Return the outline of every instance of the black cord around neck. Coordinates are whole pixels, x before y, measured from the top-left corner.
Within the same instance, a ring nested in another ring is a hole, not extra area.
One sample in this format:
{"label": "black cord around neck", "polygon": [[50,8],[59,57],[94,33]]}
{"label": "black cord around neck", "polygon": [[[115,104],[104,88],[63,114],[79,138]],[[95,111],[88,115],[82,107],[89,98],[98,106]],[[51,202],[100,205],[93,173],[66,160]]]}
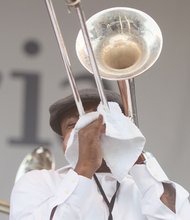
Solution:
{"label": "black cord around neck", "polygon": [[96,183],[103,198],[109,210],[109,215],[108,220],[113,220],[112,212],[114,205],[116,197],[117,192],[119,188],[120,184],[121,183],[117,182],[116,192],[114,194],[110,202],[108,200],[102,187],[96,175],[94,173],[94,178]]}

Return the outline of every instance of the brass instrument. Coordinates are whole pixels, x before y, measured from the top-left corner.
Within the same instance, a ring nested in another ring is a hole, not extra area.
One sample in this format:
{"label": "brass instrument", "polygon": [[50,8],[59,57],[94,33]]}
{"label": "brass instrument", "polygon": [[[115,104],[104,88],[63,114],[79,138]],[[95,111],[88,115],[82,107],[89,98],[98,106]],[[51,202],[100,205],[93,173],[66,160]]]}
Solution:
{"label": "brass instrument", "polygon": [[[133,119],[136,125],[138,125],[135,95],[135,89],[134,78],[144,72],[153,65],[159,56],[161,51],[163,42],[161,30],[154,20],[148,15],[143,12],[132,8],[116,7],[101,11],[89,18],[86,23],[95,57],[101,77],[108,80],[117,80],[126,115],[127,115]],[[80,30],[76,42],[76,49],[79,60],[87,70],[93,73],[90,62],[84,39],[81,31]]]}
{"label": "brass instrument", "polygon": [[[34,149],[31,153],[27,154],[21,163],[19,167],[16,175],[15,182],[16,182],[26,173],[33,170],[38,170],[45,169],[49,170],[51,169],[55,169],[55,161],[53,156],[51,152],[47,149],[43,147],[36,147],[38,148]],[[0,213],[9,214],[10,210],[10,206],[7,202],[0,200]]]}
{"label": "brass instrument", "polygon": [[[148,15],[141,11],[132,8],[116,7],[117,8],[112,8],[101,11],[89,18],[86,23],[94,53],[101,77],[110,80],[122,80],[129,79],[141,74],[154,64],[160,54],[162,46],[162,35],[160,29],[154,20]],[[85,68],[91,72],[92,70],[82,33],[80,30],[76,42],[76,50],[79,59]]]}
{"label": "brass instrument", "polygon": [[[86,69],[94,74],[95,80],[102,104],[108,112],[109,108],[102,84],[102,78],[110,80],[117,80],[124,107],[125,114],[132,118],[135,124],[138,125],[137,110],[136,106],[134,77],[140,75],[153,65],[158,58],[161,51],[163,42],[161,30],[154,20],[148,15],[141,11],[131,8],[117,7],[104,10],[94,15],[86,22],[85,16],[81,4],[81,0],[65,0],[69,10],[74,7],[77,12],[81,26],[81,30],[78,35],[76,42],[76,50],[78,57],[82,64]],[[85,114],[75,80],[72,73],[71,63],[69,58],[53,5],[51,0],[46,0],[46,4],[54,30],[59,46],[62,58],[64,62],[67,73],[78,111],[80,116]],[[42,148],[38,148],[30,154],[26,156],[20,166],[16,176],[16,181],[25,173],[31,170],[44,168],[49,169],[54,168],[54,162],[49,152]],[[0,201],[0,212],[9,213],[9,206],[6,202]]]}
{"label": "brass instrument", "polygon": [[7,202],[0,200],[0,213],[9,214],[10,206]]}
{"label": "brass instrument", "polygon": [[45,169],[49,170],[51,169],[55,169],[55,163],[54,158],[51,152],[47,149],[41,146],[33,150],[31,153],[27,154],[21,163],[19,167],[16,175],[15,182],[17,182],[20,177],[24,175],[26,173],[33,170],[38,170]]}
{"label": "brass instrument", "polygon": [[[103,88],[101,78],[112,80],[117,80],[126,115],[132,118],[134,122],[138,125],[135,95],[135,88],[134,77],[139,75],[145,71],[153,65],[159,56],[162,48],[162,34],[156,22],[148,15],[141,11],[131,8],[117,7],[104,10],[94,15],[86,22],[85,16],[81,4],[81,0],[66,0],[66,3],[69,9],[75,8],[81,25],[81,30],[78,35],[76,42],[76,49],[79,59],[85,68],[94,74],[95,81],[99,92],[100,98],[104,108],[109,111],[108,105]],[[46,0],[46,3],[51,20],[67,72],[70,84],[72,89],[79,115],[84,115],[84,110],[72,72],[69,57],[67,53],[65,44],[51,0]]]}

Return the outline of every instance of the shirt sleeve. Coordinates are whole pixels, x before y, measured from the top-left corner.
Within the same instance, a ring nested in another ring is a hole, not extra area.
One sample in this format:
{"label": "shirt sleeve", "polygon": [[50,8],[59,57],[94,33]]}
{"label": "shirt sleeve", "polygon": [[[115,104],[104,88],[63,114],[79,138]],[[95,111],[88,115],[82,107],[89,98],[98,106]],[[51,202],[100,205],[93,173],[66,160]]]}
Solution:
{"label": "shirt sleeve", "polygon": [[[148,220],[190,220],[190,204],[188,199],[189,193],[182,187],[178,184],[169,180],[157,161],[153,156],[146,161],[146,164],[140,165],[137,164],[132,167],[130,173],[135,181],[137,186],[142,194],[142,213],[147,216]],[[164,191],[163,186],[163,182],[168,183],[173,185],[176,191],[176,213],[169,209],[160,199]]]}
{"label": "shirt sleeve", "polygon": [[[75,220],[80,219],[80,214],[79,210],[85,207],[85,200],[84,198],[88,196],[92,189],[92,180],[85,177],[79,175],[71,169],[67,174],[60,174],[55,171],[49,171],[43,170],[41,171],[32,171],[24,175],[18,182],[14,187],[11,196],[11,201],[10,220],[38,220],[40,219],[49,220],[53,209],[56,207],[54,215],[53,220],[64,219]],[[61,212],[59,207],[61,206]]]}

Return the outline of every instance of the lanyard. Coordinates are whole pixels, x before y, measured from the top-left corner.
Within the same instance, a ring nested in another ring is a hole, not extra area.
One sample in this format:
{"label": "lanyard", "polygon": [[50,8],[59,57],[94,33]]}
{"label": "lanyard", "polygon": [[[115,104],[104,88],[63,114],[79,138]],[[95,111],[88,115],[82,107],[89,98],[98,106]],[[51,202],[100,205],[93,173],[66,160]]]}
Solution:
{"label": "lanyard", "polygon": [[50,216],[50,220],[53,220],[54,215],[57,208],[57,206],[55,206],[52,211]]}
{"label": "lanyard", "polygon": [[[106,203],[109,210],[109,215],[108,220],[113,220],[112,213],[112,211],[114,206],[116,195],[120,185],[120,184],[118,181],[117,184],[116,191],[113,196],[111,200],[111,202],[109,202],[101,185],[96,175],[94,173],[94,178],[97,185],[101,194],[102,195],[105,202]],[[55,213],[57,206],[55,206],[52,211],[50,216],[50,220],[53,220],[53,217]]]}
{"label": "lanyard", "polygon": [[114,194],[110,202],[108,200],[102,187],[96,175],[94,173],[94,178],[96,183],[103,198],[105,202],[106,203],[109,210],[109,215],[108,220],[113,220],[112,212],[114,205],[117,192],[119,188],[120,184],[121,183],[117,182],[116,192]]}

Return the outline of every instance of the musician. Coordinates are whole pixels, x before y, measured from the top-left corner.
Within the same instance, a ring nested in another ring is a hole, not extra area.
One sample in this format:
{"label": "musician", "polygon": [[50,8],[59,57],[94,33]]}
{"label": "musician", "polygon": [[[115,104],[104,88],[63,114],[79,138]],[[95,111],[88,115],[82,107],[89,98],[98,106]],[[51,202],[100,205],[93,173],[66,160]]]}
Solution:
{"label": "musician", "polygon": [[[190,205],[188,200],[189,194],[185,189],[176,183],[169,180],[153,155],[142,152],[145,141],[144,137],[136,126],[118,110],[122,108],[118,95],[110,91],[106,93],[107,99],[115,103],[110,104],[111,110],[106,114],[99,104],[99,98],[96,90],[86,90],[81,92],[81,97],[85,110],[86,114],[79,119],[78,113],[72,96],[66,98],[58,101],[50,107],[50,124],[53,130],[63,138],[63,147],[66,157],[69,161],[69,165],[58,170],[40,170],[32,171],[26,174],[17,182],[12,191],[10,220],[46,220],[53,219],[58,220],[62,219],[67,220],[155,220],[190,220]],[[123,129],[116,131],[121,123]],[[125,138],[121,136],[127,131]],[[127,125],[122,125],[127,121]],[[115,119],[115,125],[112,123]]]}

